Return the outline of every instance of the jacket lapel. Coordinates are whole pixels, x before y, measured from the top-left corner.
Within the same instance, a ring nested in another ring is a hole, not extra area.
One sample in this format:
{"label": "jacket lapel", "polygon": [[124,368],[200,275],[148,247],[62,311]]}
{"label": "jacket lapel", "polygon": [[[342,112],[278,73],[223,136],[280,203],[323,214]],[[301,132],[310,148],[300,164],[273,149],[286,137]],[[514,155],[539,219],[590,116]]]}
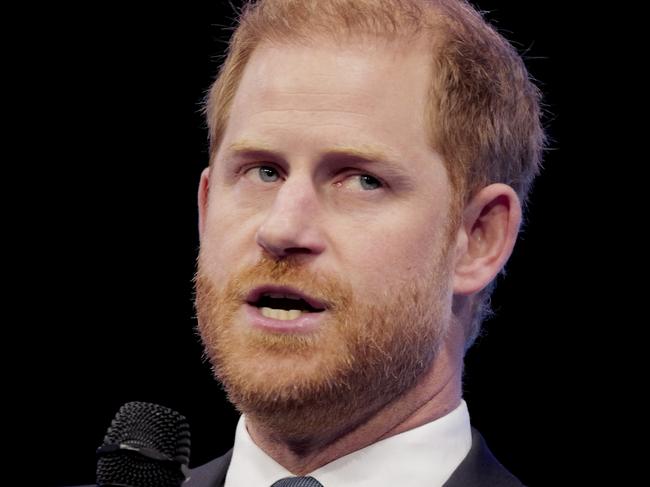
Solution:
{"label": "jacket lapel", "polygon": [[[472,446],[468,454],[445,483],[442,487],[523,487],[523,484],[501,465],[488,448],[486,442],[476,428],[472,428]],[[191,470],[189,480],[183,487],[223,487],[232,455],[232,449],[225,454],[200,467]]]}

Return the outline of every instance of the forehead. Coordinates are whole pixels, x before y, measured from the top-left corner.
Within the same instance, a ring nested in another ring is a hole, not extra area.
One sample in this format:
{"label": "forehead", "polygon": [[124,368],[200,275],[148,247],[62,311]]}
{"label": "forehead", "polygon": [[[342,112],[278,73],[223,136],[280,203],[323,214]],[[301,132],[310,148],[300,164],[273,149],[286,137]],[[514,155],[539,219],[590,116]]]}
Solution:
{"label": "forehead", "polygon": [[291,44],[282,45],[262,44],[253,53],[245,69],[240,86],[241,91],[253,90],[262,98],[269,95],[311,93],[330,95],[349,96],[347,102],[355,103],[352,97],[359,97],[359,102],[376,101],[378,97],[389,93],[407,95],[414,101],[424,94],[421,90],[407,92],[404,88],[427,88],[430,78],[430,60],[424,48],[413,49],[401,44],[389,45],[367,41],[361,44],[335,45],[330,42],[319,44],[313,43],[305,45]]}
{"label": "forehead", "polygon": [[[353,129],[357,137],[367,136],[383,139],[397,127],[403,129],[393,137],[409,135],[410,143],[426,143],[426,104],[430,83],[430,62],[425,50],[365,42],[359,45],[336,46],[330,43],[307,45],[279,45],[263,44],[255,50],[245,69],[234,99],[226,132],[244,131],[250,140],[251,129],[259,125],[264,127],[302,124],[304,128],[336,124]],[[338,141],[347,145],[351,141]]]}

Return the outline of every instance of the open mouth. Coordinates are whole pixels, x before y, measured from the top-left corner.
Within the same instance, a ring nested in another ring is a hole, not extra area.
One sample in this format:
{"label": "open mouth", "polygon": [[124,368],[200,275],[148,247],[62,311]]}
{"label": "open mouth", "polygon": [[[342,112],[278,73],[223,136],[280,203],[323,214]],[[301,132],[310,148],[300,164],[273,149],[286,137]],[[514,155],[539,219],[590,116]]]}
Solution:
{"label": "open mouth", "polygon": [[270,318],[284,320],[292,320],[297,318],[306,313],[319,313],[325,311],[325,308],[316,307],[298,295],[289,293],[266,292],[262,292],[257,299],[246,301],[251,305],[258,308],[263,316]]}

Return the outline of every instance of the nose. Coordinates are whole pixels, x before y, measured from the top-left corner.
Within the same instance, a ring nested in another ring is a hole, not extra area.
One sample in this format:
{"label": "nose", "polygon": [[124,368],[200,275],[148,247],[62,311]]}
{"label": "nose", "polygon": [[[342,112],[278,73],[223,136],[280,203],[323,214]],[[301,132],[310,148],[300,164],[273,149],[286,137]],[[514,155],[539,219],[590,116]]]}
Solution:
{"label": "nose", "polygon": [[322,253],[325,248],[325,244],[320,225],[320,219],[318,195],[307,176],[300,178],[296,177],[291,181],[287,180],[276,193],[274,202],[256,233],[256,243],[272,256],[277,259],[281,259],[289,255],[298,254],[311,254],[316,255]]}

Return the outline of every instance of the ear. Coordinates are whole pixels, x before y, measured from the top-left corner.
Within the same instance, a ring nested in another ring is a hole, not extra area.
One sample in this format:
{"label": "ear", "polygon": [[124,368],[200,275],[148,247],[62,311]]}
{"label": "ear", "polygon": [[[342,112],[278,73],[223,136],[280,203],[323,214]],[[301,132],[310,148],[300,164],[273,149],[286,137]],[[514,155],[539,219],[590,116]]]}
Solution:
{"label": "ear", "polygon": [[454,270],[454,294],[469,295],[479,292],[491,282],[505,265],[513,250],[521,223],[522,213],[520,201],[515,191],[510,186],[498,183],[483,188],[466,207],[463,213],[463,223],[458,232],[456,244],[456,258]]}
{"label": "ear", "polygon": [[201,241],[204,232],[205,222],[207,214],[209,195],[209,185],[210,167],[206,167],[201,174],[198,192],[198,202],[199,224],[199,237]]}

